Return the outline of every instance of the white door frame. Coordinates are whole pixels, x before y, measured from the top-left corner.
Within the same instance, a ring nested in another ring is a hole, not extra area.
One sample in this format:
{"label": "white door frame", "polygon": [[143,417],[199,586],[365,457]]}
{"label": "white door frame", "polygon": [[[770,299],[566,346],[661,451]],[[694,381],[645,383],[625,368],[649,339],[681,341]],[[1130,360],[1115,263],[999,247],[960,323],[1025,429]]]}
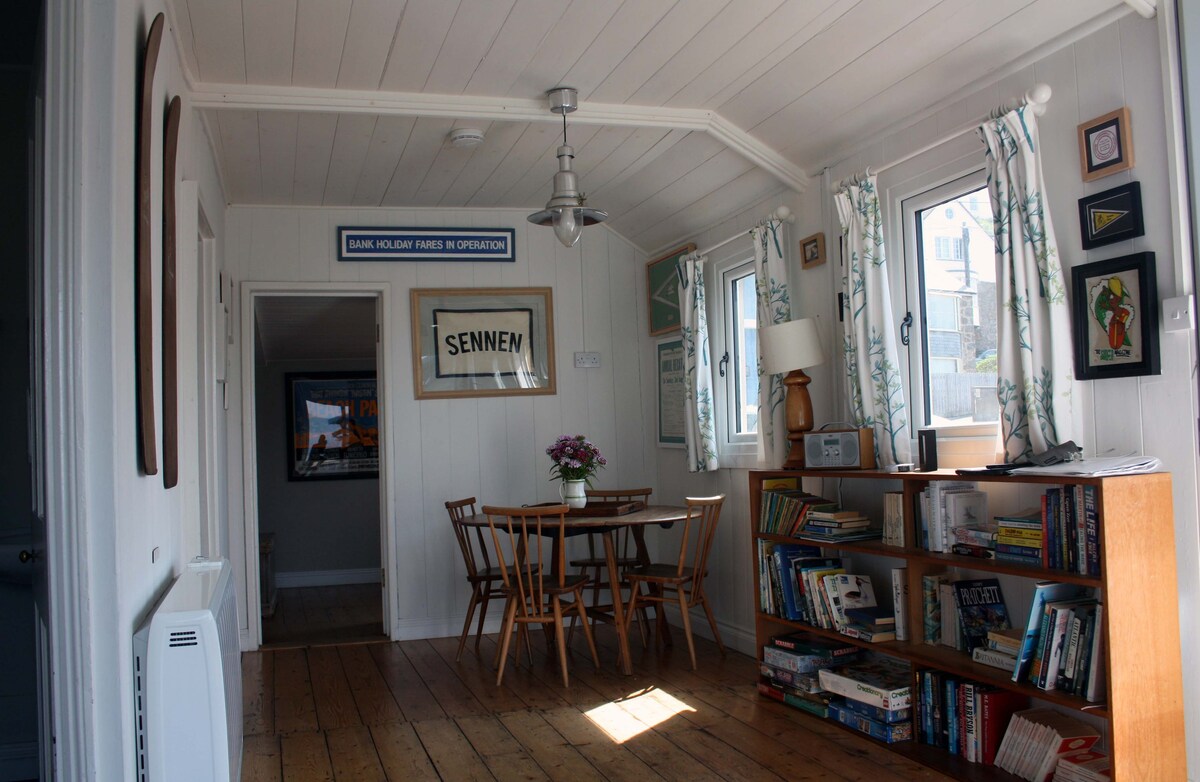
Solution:
{"label": "white door frame", "polygon": [[393,430],[390,406],[388,402],[388,373],[386,338],[391,333],[390,284],[383,282],[332,282],[310,283],[270,282],[241,282],[241,378],[243,457],[243,503],[245,538],[245,571],[250,649],[257,649],[262,643],[261,611],[253,610],[261,604],[258,546],[259,530],[257,484],[257,434],[254,398],[255,380],[254,340],[255,334],[254,306],[256,298],[271,296],[329,296],[374,298],[377,303],[376,375],[380,422],[380,552],[384,581],[381,586],[383,597],[383,624],[386,636],[392,637],[394,624],[391,593],[396,580],[392,571],[393,558],[390,543],[392,537],[391,520],[395,518],[393,505],[395,493],[394,480],[388,457]]}

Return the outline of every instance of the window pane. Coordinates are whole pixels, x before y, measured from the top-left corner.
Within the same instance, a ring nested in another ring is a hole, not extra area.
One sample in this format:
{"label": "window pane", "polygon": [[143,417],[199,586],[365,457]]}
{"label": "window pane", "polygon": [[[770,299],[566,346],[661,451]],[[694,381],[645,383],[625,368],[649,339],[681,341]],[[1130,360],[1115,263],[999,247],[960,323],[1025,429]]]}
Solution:
{"label": "window pane", "polygon": [[731,293],[733,320],[733,348],[730,365],[733,376],[732,415],[733,427],[735,434],[754,434],[757,429],[758,399],[757,346],[755,287],[755,276],[752,272],[733,279]]}
{"label": "window pane", "polygon": [[998,421],[1000,411],[996,398],[997,298],[991,203],[986,188],[980,188],[917,212],[921,237],[919,263],[923,285],[921,292],[925,327],[924,341],[927,425]]}

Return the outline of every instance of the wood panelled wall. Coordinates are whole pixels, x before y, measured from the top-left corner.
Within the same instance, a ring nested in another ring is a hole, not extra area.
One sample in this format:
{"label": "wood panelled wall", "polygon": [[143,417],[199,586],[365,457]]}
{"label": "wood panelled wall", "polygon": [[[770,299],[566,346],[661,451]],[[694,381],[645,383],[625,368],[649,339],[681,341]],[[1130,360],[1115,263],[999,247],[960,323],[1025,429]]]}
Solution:
{"label": "wood panelled wall", "polygon": [[[396,640],[458,634],[469,596],[462,563],[442,504],[449,499],[475,495],[482,504],[524,504],[558,499],[557,485],[549,480],[546,448],[559,434],[586,434],[610,461],[595,482],[601,488],[655,483],[654,399],[644,397],[641,373],[654,366],[638,336],[645,331],[646,307],[643,257],[636,248],[603,226],[586,229],[576,248],[562,248],[551,230],[530,226],[522,210],[423,210],[231,207],[227,215],[227,264],[235,281],[282,281],[295,282],[368,281],[389,283],[391,330],[385,336],[386,405],[390,406],[392,431],[386,433],[386,457],[395,487],[394,518],[387,520],[394,564],[389,588],[397,619],[391,630]],[[522,287],[550,286],[553,292],[558,393],[554,395],[416,401],[413,394],[409,294],[413,287]],[[516,263],[380,262],[338,263],[336,249],[337,226],[408,226],[511,227],[516,231]],[[242,452],[240,360],[233,355],[230,370],[229,453]],[[245,565],[240,463],[231,463],[231,535],[235,558]],[[587,350],[601,353],[600,368],[574,369],[573,352]],[[232,350],[239,350],[244,324],[238,322]]]}

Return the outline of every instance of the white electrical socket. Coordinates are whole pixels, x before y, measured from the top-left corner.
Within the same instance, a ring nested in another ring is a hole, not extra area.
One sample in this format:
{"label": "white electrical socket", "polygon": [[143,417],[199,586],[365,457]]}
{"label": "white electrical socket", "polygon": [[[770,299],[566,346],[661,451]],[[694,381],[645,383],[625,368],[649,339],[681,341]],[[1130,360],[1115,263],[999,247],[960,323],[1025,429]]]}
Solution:
{"label": "white electrical socket", "polygon": [[1162,304],[1162,316],[1165,331],[1185,331],[1194,328],[1194,321],[1192,301],[1192,295],[1185,295],[1164,300]]}
{"label": "white electrical socket", "polygon": [[575,368],[598,368],[601,364],[600,352],[574,352],[574,364]]}

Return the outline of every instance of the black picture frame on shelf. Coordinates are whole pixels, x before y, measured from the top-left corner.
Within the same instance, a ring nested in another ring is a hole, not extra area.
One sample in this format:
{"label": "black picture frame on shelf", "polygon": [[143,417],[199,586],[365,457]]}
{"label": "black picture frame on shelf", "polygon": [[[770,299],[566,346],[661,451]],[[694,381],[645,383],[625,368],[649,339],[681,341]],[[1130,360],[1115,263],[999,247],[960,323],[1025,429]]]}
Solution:
{"label": "black picture frame on shelf", "polygon": [[1161,374],[1158,335],[1159,319],[1154,252],[1142,252],[1087,264],[1072,269],[1072,328],[1074,340],[1075,375],[1077,379],[1086,380]]}
{"label": "black picture frame on shelf", "polygon": [[1078,200],[1082,249],[1087,250],[1142,236],[1145,232],[1140,187],[1140,183],[1135,181]]}

